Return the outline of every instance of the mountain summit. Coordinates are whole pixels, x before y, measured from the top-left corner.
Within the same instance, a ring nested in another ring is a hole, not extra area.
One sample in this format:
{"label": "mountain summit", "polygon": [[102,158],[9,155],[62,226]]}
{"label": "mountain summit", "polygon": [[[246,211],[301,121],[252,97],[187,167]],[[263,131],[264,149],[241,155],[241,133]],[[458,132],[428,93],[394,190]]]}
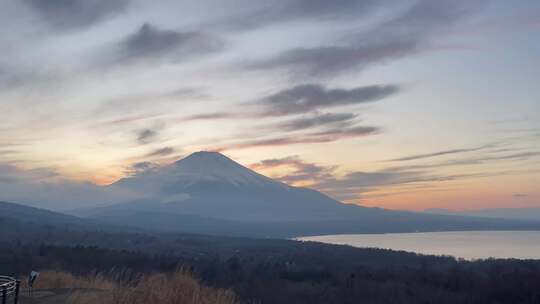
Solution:
{"label": "mountain summit", "polygon": [[109,186],[139,193],[142,198],[135,202],[121,204],[122,207],[144,210],[164,210],[168,213],[192,214],[230,220],[289,220],[322,219],[335,218],[336,208],[340,210],[338,219],[348,215],[343,209],[349,209],[351,206],[340,203],[319,192],[309,189],[293,187],[271,179],[243,166],[220,153],[214,152],[196,152],[170,165],[140,173],[132,177],[125,178]]}
{"label": "mountain summit", "polygon": [[249,189],[258,188],[287,188],[288,186],[282,183],[275,181],[241,165],[222,154],[217,152],[211,152],[201,151],[192,154],[167,166],[146,171],[138,174],[132,177],[124,178],[113,184],[112,187],[116,187],[127,188],[133,191],[143,192],[145,194],[162,195],[184,193],[193,191],[197,188],[211,190],[216,187],[223,189],[229,187]]}
{"label": "mountain summit", "polygon": [[273,180],[255,172],[243,166],[220,153],[214,152],[201,151],[192,154],[176,162],[166,170],[177,176],[186,176],[194,180],[221,181],[225,181],[238,186],[245,185],[256,185],[263,186],[278,183]]}

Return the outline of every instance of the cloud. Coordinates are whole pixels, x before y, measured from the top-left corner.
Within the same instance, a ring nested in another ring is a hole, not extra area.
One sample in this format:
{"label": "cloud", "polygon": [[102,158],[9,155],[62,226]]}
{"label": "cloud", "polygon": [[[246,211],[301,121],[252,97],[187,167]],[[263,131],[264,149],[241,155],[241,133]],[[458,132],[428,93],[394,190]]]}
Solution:
{"label": "cloud", "polygon": [[401,90],[399,86],[395,85],[375,85],[351,88],[352,89],[338,88],[328,88],[321,84],[304,84],[283,89],[271,94],[258,99],[254,102],[250,102],[248,105],[254,107],[259,107],[260,109],[248,111],[243,110],[238,112],[217,112],[197,114],[181,118],[180,121],[208,120],[221,119],[250,119],[276,117],[302,113],[315,112],[314,116],[305,118],[301,118],[278,124],[275,128],[289,130],[304,129],[318,125],[324,125],[335,124],[343,127],[350,126],[349,122],[357,116],[353,114],[322,114],[318,112],[324,109],[350,105],[355,105],[378,101],[394,95]]}
{"label": "cloud", "polygon": [[[431,192],[442,189],[435,184],[467,179],[519,174],[537,174],[537,170],[478,171],[469,170],[464,173],[450,174],[437,170],[443,167],[459,165],[473,165],[489,161],[512,160],[524,160],[540,156],[540,152],[529,151],[517,153],[471,158],[466,161],[452,160],[434,164],[387,167],[374,171],[352,171],[340,176],[336,166],[324,166],[314,163],[309,163],[296,156],[264,160],[249,166],[255,170],[268,170],[277,168],[292,169],[291,173],[273,177],[288,184],[306,185],[328,194],[339,200],[360,201],[366,197],[376,197],[414,192],[429,188]],[[520,199],[526,196],[518,193],[513,196]],[[489,144],[481,147],[491,147],[495,144]],[[390,188],[392,192],[385,192]]]}
{"label": "cloud", "polygon": [[449,155],[466,153],[471,152],[482,150],[493,147],[495,145],[486,145],[482,146],[473,148],[455,149],[440,151],[435,152],[431,153],[423,154],[412,155],[388,160],[386,160],[390,162],[407,161],[423,159]]}
{"label": "cloud", "polygon": [[269,113],[275,115],[286,115],[296,113],[303,113],[327,108],[347,105],[360,104],[377,101],[393,95],[401,89],[397,86],[393,85],[376,85],[360,87],[349,89],[329,89],[322,85],[318,84],[304,84],[285,89],[268,96],[262,98],[259,102],[268,109]]}
{"label": "cloud", "polygon": [[44,168],[40,168],[29,170],[22,170],[15,166],[10,164],[4,163],[0,163],[0,176],[2,177],[2,181],[6,182],[8,181],[14,183],[24,181],[29,181],[38,182],[44,180],[48,178],[59,176],[55,171],[50,169]]}
{"label": "cloud", "polygon": [[17,155],[22,151],[10,149],[8,150],[0,150],[0,157],[8,157]]}
{"label": "cloud", "polygon": [[469,165],[482,164],[487,162],[496,161],[503,161],[508,160],[506,161],[519,160],[526,160],[531,159],[536,157],[540,157],[540,151],[526,151],[528,152],[510,153],[512,154],[493,155],[489,156],[489,155],[478,157],[473,157],[458,159],[451,160],[437,165],[439,166],[462,165]]}
{"label": "cloud", "polygon": [[17,64],[2,62],[0,62],[0,89],[9,90],[29,86],[37,87],[40,85],[44,85],[52,83],[63,78],[62,72],[51,67],[43,68],[45,67],[30,66],[21,64]]}
{"label": "cloud", "polygon": [[337,166],[324,166],[314,163],[307,162],[296,156],[289,156],[290,157],[264,160],[249,166],[255,170],[265,170],[283,167],[293,169],[290,173],[272,177],[286,183],[305,185],[326,193],[340,200],[356,200],[361,199],[364,193],[376,191],[390,187],[413,187],[426,187],[430,184],[436,182],[454,181],[459,179],[486,176],[492,176],[489,174],[482,174],[478,173],[468,174],[438,174],[427,168],[422,169],[406,167],[385,168],[380,170],[368,172],[360,171],[356,171],[350,172],[342,176],[338,176],[336,172],[338,168]]}
{"label": "cloud", "polygon": [[339,128],[331,129],[326,130],[309,134],[309,136],[319,138],[325,138],[330,139],[327,141],[331,141],[339,139],[348,138],[360,137],[377,134],[382,130],[377,127],[369,126],[354,126],[352,127],[343,129]]}
{"label": "cloud", "polygon": [[340,113],[336,114],[332,113],[327,113],[323,114],[318,114],[314,116],[308,117],[304,117],[291,120],[281,123],[276,125],[276,128],[281,130],[288,131],[294,131],[306,129],[316,127],[326,126],[330,125],[336,127],[340,127],[344,128],[349,127],[353,124],[353,120],[358,117],[356,114],[346,113]]}
{"label": "cloud", "polygon": [[46,22],[53,27],[58,29],[67,30],[82,28],[87,27],[105,19],[120,13],[126,9],[130,2],[127,0],[22,0],[31,8]]}
{"label": "cloud", "polygon": [[146,120],[160,117],[164,114],[139,114],[141,115],[120,116],[122,117],[115,118],[95,124],[92,126],[98,127],[117,126],[126,124],[130,124],[134,122]]}
{"label": "cloud", "polygon": [[138,131],[137,133],[137,137],[136,139],[139,144],[147,144],[153,141],[158,137],[158,133],[156,130],[150,129],[146,128],[148,129],[143,129]]}
{"label": "cloud", "polygon": [[332,1],[322,0],[271,0],[264,3],[264,7],[251,10],[247,13],[237,14],[218,23],[221,27],[225,27],[237,30],[251,30],[270,25],[293,21],[312,20],[320,21],[323,20],[340,20],[344,18],[357,18],[364,15],[386,1],[368,0],[336,0]]}
{"label": "cloud", "polygon": [[273,69],[286,69],[296,77],[314,77],[335,75],[340,72],[355,70],[353,71],[359,71],[372,64],[402,57],[412,52],[415,45],[409,42],[403,41],[398,41],[394,42],[389,42],[383,45],[368,45],[361,47],[339,46],[328,46],[309,48],[296,48],[285,51],[272,58],[245,64],[246,69],[264,70]]}
{"label": "cloud", "polygon": [[132,168],[139,171],[141,170],[145,171],[150,169],[158,167],[157,166],[157,165],[151,162],[139,162],[134,164],[130,167]]}
{"label": "cloud", "polygon": [[22,73],[9,67],[0,65],[0,88],[4,89],[9,88],[17,87],[25,83],[29,76],[33,78],[32,74],[27,75],[26,73]]}
{"label": "cloud", "polygon": [[165,147],[149,152],[151,153],[146,154],[146,157],[167,156],[170,155],[176,152],[176,151],[174,148],[170,147]]}
{"label": "cloud", "polygon": [[217,52],[223,49],[225,45],[224,40],[217,36],[206,33],[194,31],[190,32],[182,32],[171,30],[166,30],[160,29],[150,23],[144,23],[136,32],[131,34],[122,41],[118,43],[112,58],[113,63],[129,64],[166,61],[179,62],[191,57],[196,57],[211,53]]}
{"label": "cloud", "polygon": [[197,114],[185,117],[180,119],[180,121],[190,121],[203,120],[226,119],[241,119],[262,118],[267,116],[263,113],[253,112],[215,112],[211,113],[207,113]]}
{"label": "cloud", "polygon": [[[435,163],[421,164],[406,165],[390,167],[387,169],[396,171],[415,170],[435,170],[439,168],[458,166],[481,165],[481,164],[490,163],[501,161],[525,161],[539,157],[540,157],[540,152],[536,151],[530,151],[514,153],[500,154],[500,152],[514,151],[516,149],[496,149],[498,150],[493,150],[482,156],[475,156],[452,159]],[[514,172],[503,172],[506,174],[515,174],[516,172],[523,173],[527,173],[527,171],[518,171]],[[490,144],[486,146],[495,146]],[[407,159],[410,157],[406,157],[403,159]]]}
{"label": "cloud", "polygon": [[492,161],[509,160],[526,160],[540,156],[540,151],[529,151],[505,154],[500,154],[501,152],[516,151],[512,148],[496,149],[492,149],[498,146],[500,144],[492,143],[472,148],[456,149],[446,150],[430,153],[413,155],[387,160],[384,162],[397,162],[419,160],[443,156],[468,153],[471,152],[483,151],[488,149],[492,150],[486,152],[489,153],[482,156],[477,156],[453,159],[446,161],[428,165],[418,165],[408,166],[408,168],[428,168],[458,165],[469,165],[480,164]]}
{"label": "cloud", "polygon": [[133,164],[132,164],[124,171],[125,175],[130,176],[135,176],[135,175],[151,171],[159,167],[159,165],[155,163],[147,161],[143,161],[141,162],[137,162]]}
{"label": "cloud", "polygon": [[87,182],[79,182],[62,178],[56,171],[46,168],[42,168],[30,170],[25,170],[9,164],[4,163],[0,163],[0,201],[3,201],[26,204],[42,208],[58,210],[67,210],[82,207],[88,207],[108,203],[116,203],[137,198],[135,194],[126,192],[119,189],[115,190],[100,186]]}
{"label": "cloud", "polygon": [[271,69],[285,69],[296,77],[318,77],[331,76],[346,71],[359,71],[375,64],[380,64],[414,54],[428,49],[435,38],[444,30],[452,26],[464,17],[473,12],[479,1],[445,0],[438,1],[426,0],[419,0],[408,9],[399,15],[369,30],[359,32],[344,38],[336,43],[315,47],[300,47],[286,50],[270,58],[249,62],[244,65],[248,69],[264,70]]}
{"label": "cloud", "polygon": [[329,194],[338,199],[359,200],[364,193],[378,191],[398,187],[407,189],[414,186],[415,189],[422,188],[432,187],[435,183],[439,183],[471,178],[475,178],[488,177],[496,175],[495,173],[480,173],[458,174],[441,174],[428,170],[410,170],[395,168],[389,168],[376,171],[368,172],[359,171],[351,172],[341,177],[328,178],[312,185],[314,188]]}
{"label": "cloud", "polygon": [[[523,161],[540,156],[540,152],[532,151],[525,152],[497,155],[490,155],[478,157],[472,157],[461,159],[455,159],[438,163],[425,165],[400,166],[387,168],[377,172],[354,172],[347,175],[342,178],[334,180],[327,180],[317,185],[318,189],[327,189],[336,193],[343,191],[347,192],[347,188],[351,191],[367,192],[390,186],[399,186],[413,184],[418,184],[451,181],[468,178],[480,178],[498,176],[521,174],[536,174],[538,170],[529,170],[483,171],[473,173],[453,174],[441,174],[437,173],[437,169],[450,166],[476,165],[491,162],[510,160],[518,160]],[[495,145],[491,144],[482,147],[492,147]]]}
{"label": "cloud", "polygon": [[341,128],[331,129],[303,134],[295,136],[278,137],[266,139],[262,139],[250,140],[238,143],[227,145],[209,150],[215,151],[219,151],[243,149],[257,147],[263,147],[278,146],[298,144],[321,143],[326,143],[346,139],[362,137],[374,135],[380,132],[380,128],[369,126],[356,126],[343,129]]}
{"label": "cloud", "polygon": [[316,185],[319,187],[331,189],[335,191],[351,189],[365,189],[375,187],[408,183],[420,181],[424,181],[423,172],[415,171],[403,171],[381,170],[382,171],[368,172],[352,172],[345,175],[345,177],[326,180],[319,183]]}
{"label": "cloud", "polygon": [[524,160],[529,159],[535,157],[539,157],[540,155],[540,151],[530,151],[528,152],[515,153],[511,154],[483,158],[486,160]]}
{"label": "cloud", "polygon": [[[195,100],[203,100],[209,97],[201,90],[196,88],[184,88],[175,90],[140,94],[134,94],[112,98],[103,101],[92,116],[115,116],[97,125],[118,125],[151,118],[155,118],[166,114],[170,114],[170,109],[167,111],[160,111],[158,110],[177,102],[187,102]],[[120,113],[120,117],[116,117]]]}
{"label": "cloud", "polygon": [[278,158],[261,160],[260,162],[252,164],[249,167],[253,169],[253,170],[266,169],[274,168],[282,166],[287,166],[292,165],[296,166],[304,162],[297,156],[288,156],[290,157]]}
{"label": "cloud", "polygon": [[313,183],[314,181],[321,182],[321,181],[333,178],[333,171],[337,168],[334,166],[323,166],[313,163],[306,162],[297,156],[289,156],[289,157],[274,159],[267,159],[251,165],[249,166],[255,170],[262,170],[280,167],[288,167],[294,170],[290,173],[279,176],[273,176],[273,178],[288,184],[294,184],[299,182],[306,183]]}

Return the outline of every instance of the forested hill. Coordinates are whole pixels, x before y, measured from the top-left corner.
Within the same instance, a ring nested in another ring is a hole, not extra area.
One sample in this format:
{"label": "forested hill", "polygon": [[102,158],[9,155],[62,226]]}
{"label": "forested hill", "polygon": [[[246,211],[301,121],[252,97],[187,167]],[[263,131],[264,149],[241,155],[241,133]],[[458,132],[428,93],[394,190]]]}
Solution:
{"label": "forested hill", "polygon": [[271,304],[294,303],[316,304],[323,303],[439,303],[444,304],[467,303],[524,303],[537,304],[540,297],[540,261],[500,260],[490,260],[473,262],[459,261],[449,257],[424,256],[411,253],[377,249],[365,249],[317,243],[282,240],[216,237],[189,235],[126,234],[99,232],[88,233],[84,231],[22,223],[13,219],[0,219],[0,231],[5,232],[4,227],[16,227],[15,232],[10,234],[0,233],[0,273],[22,277],[32,270],[52,269],[68,271],[76,274],[87,275],[98,272],[123,280],[134,280],[141,274],[159,272],[170,274],[180,267],[190,270],[207,285],[232,289],[243,303],[267,303]]}

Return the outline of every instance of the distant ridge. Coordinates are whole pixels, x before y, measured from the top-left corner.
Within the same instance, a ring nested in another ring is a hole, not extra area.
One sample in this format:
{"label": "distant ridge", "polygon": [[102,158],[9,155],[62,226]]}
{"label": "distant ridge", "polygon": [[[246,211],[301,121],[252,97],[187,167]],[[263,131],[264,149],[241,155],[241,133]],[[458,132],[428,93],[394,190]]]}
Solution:
{"label": "distant ridge", "polygon": [[518,220],[536,220],[540,221],[540,208],[504,208],[484,209],[476,210],[458,211],[454,211],[446,209],[432,209],[434,208],[424,210],[425,213],[436,214],[450,215],[461,216],[469,216],[491,218],[509,219]]}
{"label": "distant ridge", "polygon": [[84,220],[74,216],[51,211],[44,209],[32,207],[27,206],[19,204],[6,202],[0,202],[0,217],[5,218],[9,218],[22,221],[33,222],[37,222],[43,224],[79,224],[84,221]]}

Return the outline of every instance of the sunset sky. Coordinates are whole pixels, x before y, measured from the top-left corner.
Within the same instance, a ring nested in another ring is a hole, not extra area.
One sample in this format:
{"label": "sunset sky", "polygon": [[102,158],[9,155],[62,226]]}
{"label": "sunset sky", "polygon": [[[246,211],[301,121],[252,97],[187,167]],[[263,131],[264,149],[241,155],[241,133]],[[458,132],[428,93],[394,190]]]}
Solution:
{"label": "sunset sky", "polygon": [[259,172],[294,185],[312,187],[345,202],[396,209],[421,210],[428,208],[471,209],[502,207],[540,207],[540,1],[391,0],[239,0],[159,1],[123,0],[1,0],[0,11],[0,200],[17,200],[21,189],[30,189],[37,196],[52,192],[109,184],[118,179],[155,166],[164,165],[198,150],[218,151]]}

